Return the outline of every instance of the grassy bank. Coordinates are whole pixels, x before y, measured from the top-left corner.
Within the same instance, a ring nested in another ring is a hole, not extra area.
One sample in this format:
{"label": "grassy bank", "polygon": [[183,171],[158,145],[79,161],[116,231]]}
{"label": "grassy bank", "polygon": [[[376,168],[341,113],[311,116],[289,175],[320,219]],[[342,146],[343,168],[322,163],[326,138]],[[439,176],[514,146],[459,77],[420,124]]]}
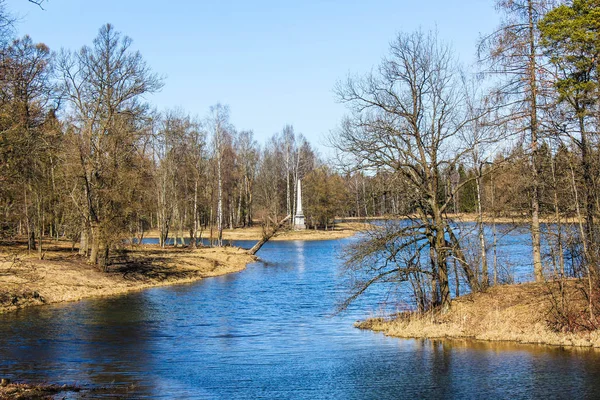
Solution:
{"label": "grassy bank", "polygon": [[[3,399],[28,400],[53,399],[58,398],[87,397],[91,390],[84,390],[78,386],[70,385],[34,384],[18,383],[12,383],[2,380],[0,387],[0,398]],[[103,390],[92,390],[97,394],[101,394]]]}
{"label": "grassy bank", "polygon": [[496,286],[483,293],[469,294],[455,299],[450,310],[446,313],[417,314],[408,312],[398,314],[390,318],[373,318],[356,324],[358,328],[378,331],[390,336],[406,338],[450,338],[455,339],[464,338],[488,341],[506,341],[563,346],[600,347],[600,331],[581,330],[575,333],[561,331],[559,327],[564,325],[565,313],[575,318],[585,312],[585,300],[581,294],[579,283],[575,281],[567,281],[562,291],[568,300],[569,308],[561,308],[561,297],[558,283],[534,283]]}
{"label": "grassy bank", "polygon": [[135,387],[96,387],[73,385],[60,385],[44,383],[42,384],[34,384],[11,382],[5,379],[1,379],[0,388],[0,399],[29,400],[42,400],[82,398],[131,398],[131,390]]}
{"label": "grassy bank", "polygon": [[[321,240],[331,240],[344,238],[353,236],[359,231],[365,228],[367,224],[356,222],[345,222],[334,225],[336,226],[327,230],[319,230],[309,229],[300,231],[288,230],[282,230],[269,240],[276,241],[287,241],[302,240],[306,241]],[[223,239],[227,241],[230,240],[261,240],[263,233],[262,227],[257,225],[252,227],[229,229],[223,230]],[[150,231],[144,236],[148,238],[159,238],[159,231]],[[203,231],[202,236],[205,239],[209,237],[210,231]],[[216,230],[212,234],[216,236]]]}
{"label": "grassy bank", "polygon": [[[510,215],[493,215],[489,213],[484,213],[482,219],[484,223],[490,223],[494,222],[498,224],[515,224],[519,225],[531,223],[531,217],[523,214],[517,213]],[[447,217],[452,220],[459,222],[479,222],[479,215],[476,213],[466,213],[448,213]],[[376,217],[369,217],[365,218],[349,217],[344,218],[345,223],[363,221],[386,220],[384,219],[399,220],[407,219],[410,217],[386,216],[378,216]],[[544,215],[540,217],[540,223],[557,223],[556,218],[553,216]],[[563,223],[579,223],[578,219],[574,217],[565,218],[563,217],[561,221]],[[419,218],[415,214],[413,218]]]}
{"label": "grassy bank", "polygon": [[[244,250],[232,247],[191,249],[173,248],[163,249],[157,246],[144,246],[125,252],[123,256],[116,259],[106,273],[87,263],[85,258],[72,251],[70,243],[62,242],[53,242],[44,246],[44,259],[39,261],[37,253],[28,253],[24,243],[9,243],[0,246],[0,313],[37,305],[74,301],[92,297],[109,296],[156,286],[193,282],[203,278],[241,271],[257,257],[247,255]],[[283,231],[270,240],[329,240],[350,237],[366,225],[360,223],[343,223],[330,230]],[[225,230],[223,234],[224,240],[258,240],[263,236],[262,227]],[[158,232],[151,232],[145,237],[158,237]]]}
{"label": "grassy bank", "polygon": [[242,250],[234,247],[190,249],[162,249],[156,246],[146,246],[127,252],[104,272],[87,263],[85,258],[72,252],[68,243],[57,242],[46,246],[43,260],[37,259],[37,254],[28,255],[24,244],[13,244],[9,246],[0,246],[0,313],[36,305],[75,301],[92,297],[109,296],[156,286],[194,282],[203,278],[237,272],[242,270],[256,258],[247,254]]}

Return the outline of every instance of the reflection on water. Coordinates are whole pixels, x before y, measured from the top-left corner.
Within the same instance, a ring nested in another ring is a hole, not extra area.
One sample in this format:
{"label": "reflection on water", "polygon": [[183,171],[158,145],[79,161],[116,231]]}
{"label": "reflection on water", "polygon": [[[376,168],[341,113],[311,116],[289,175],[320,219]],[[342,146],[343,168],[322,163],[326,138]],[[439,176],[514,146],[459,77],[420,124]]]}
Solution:
{"label": "reflection on water", "polygon": [[400,340],[353,328],[351,323],[377,307],[376,293],[355,305],[345,315],[330,317],[340,296],[337,254],[343,241],[329,242],[270,242],[260,251],[265,263],[255,263],[242,273],[209,279],[194,284],[152,289],[119,297],[28,310],[0,316],[0,375],[17,380],[123,387],[135,398],[147,396],[167,398],[312,398],[369,399],[402,398],[600,398],[600,355],[593,351],[577,351],[548,347],[460,341]]}
{"label": "reflection on water", "polygon": [[301,241],[299,240],[294,242],[296,248],[296,252],[295,257],[296,258],[295,263],[300,274],[303,274],[305,270],[305,241]]}

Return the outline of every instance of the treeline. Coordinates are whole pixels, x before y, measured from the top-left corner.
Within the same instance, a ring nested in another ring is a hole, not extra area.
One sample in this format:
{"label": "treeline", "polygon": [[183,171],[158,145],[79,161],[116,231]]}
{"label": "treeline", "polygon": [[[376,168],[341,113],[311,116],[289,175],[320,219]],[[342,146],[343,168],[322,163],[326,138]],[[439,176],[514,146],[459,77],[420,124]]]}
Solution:
{"label": "treeline", "polygon": [[159,112],[146,100],[147,96],[161,89],[164,82],[132,47],[132,40],[108,24],[102,27],[93,43],[76,51],[62,50],[56,53],[28,36],[13,38],[8,14],[3,10],[1,19],[6,22],[1,38],[0,81],[0,235],[3,240],[27,237],[28,248],[43,257],[45,239],[69,239],[91,263],[104,265],[110,262],[111,251],[129,243],[139,243],[149,230],[158,230],[161,245],[189,243],[195,247],[202,237],[222,246],[222,229],[249,226],[256,222],[268,225],[296,211],[297,181],[304,181],[304,210],[309,228],[330,228],[337,216],[346,216],[350,207],[359,216],[373,216],[381,211],[376,200],[377,180],[359,174],[342,176],[325,163],[307,140],[289,124],[262,145],[258,145],[251,130],[238,130],[231,124],[228,106],[216,104],[201,118],[179,109]]}

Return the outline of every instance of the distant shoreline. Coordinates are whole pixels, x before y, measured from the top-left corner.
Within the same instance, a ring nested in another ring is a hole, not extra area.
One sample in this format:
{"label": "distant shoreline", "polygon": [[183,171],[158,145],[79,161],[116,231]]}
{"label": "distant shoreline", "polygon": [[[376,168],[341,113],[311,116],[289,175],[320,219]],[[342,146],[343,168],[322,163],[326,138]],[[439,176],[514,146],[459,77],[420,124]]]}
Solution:
{"label": "distant shoreline", "polygon": [[[366,228],[369,224],[354,222],[341,222],[327,230],[322,230],[308,229],[299,231],[293,230],[282,230],[269,240],[274,241],[294,241],[298,240],[307,241],[334,240],[354,236],[359,231]],[[262,228],[259,224],[251,227],[228,229],[223,230],[223,240],[229,241],[232,240],[260,240],[262,237]],[[143,237],[157,239],[159,236],[159,232],[155,230],[148,233]],[[205,230],[202,233],[203,240],[209,238],[209,231]],[[216,231],[213,231],[213,237],[216,237]],[[173,235],[168,237],[172,239]]]}
{"label": "distant shoreline", "polygon": [[[531,224],[531,218],[523,215],[516,215],[508,216],[504,215],[500,216],[495,216],[488,213],[483,213],[483,223],[514,224]],[[365,217],[354,217],[340,218],[341,221],[348,222],[370,221],[385,220],[402,220],[409,219],[409,216],[397,216],[387,215],[389,216]],[[454,214],[450,213],[445,215],[451,220],[463,222],[479,222],[479,215],[475,213],[458,213]],[[546,224],[552,224],[557,223],[556,219],[552,216],[540,216],[540,222]],[[574,217],[561,218],[561,223],[576,223],[579,221]],[[411,217],[417,218],[415,215]]]}

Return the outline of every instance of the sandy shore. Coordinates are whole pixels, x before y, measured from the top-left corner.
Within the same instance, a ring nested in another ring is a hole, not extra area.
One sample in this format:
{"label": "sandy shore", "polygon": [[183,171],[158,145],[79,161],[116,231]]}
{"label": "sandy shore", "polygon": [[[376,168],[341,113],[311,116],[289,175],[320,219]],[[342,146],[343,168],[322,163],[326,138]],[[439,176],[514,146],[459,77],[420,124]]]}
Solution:
{"label": "sandy shore", "polygon": [[93,297],[109,296],[150,287],[193,282],[203,278],[238,272],[244,269],[248,263],[255,261],[256,257],[246,254],[244,250],[234,247],[190,249],[163,249],[153,246],[145,246],[129,252],[109,268],[108,272],[103,272],[88,264],[84,258],[70,251],[67,243],[58,243],[48,244],[44,259],[39,261],[35,255],[29,256],[23,246],[0,247],[0,313],[35,305],[75,301]]}
{"label": "sandy shore", "polygon": [[[359,231],[365,228],[368,224],[357,222],[345,222],[336,224],[335,228],[327,230],[317,230],[309,229],[301,231],[285,230],[279,232],[270,240],[277,241],[285,241],[304,240],[308,241],[315,240],[331,240],[350,237],[354,235]],[[261,225],[246,228],[226,229],[223,232],[223,240],[261,240],[263,233]],[[144,236],[148,238],[159,238],[159,231],[150,231]],[[209,232],[204,231],[202,237],[207,239]]]}
{"label": "sandy shore", "polygon": [[[411,313],[403,313],[391,318],[373,318],[356,324],[357,327],[381,332],[389,336],[405,338],[427,338],[472,339],[486,341],[509,341],[518,343],[541,344],[559,346],[571,346],[600,348],[600,331],[583,331],[576,333],[567,333],[558,331],[552,328],[556,318],[552,303],[557,297],[557,283],[543,284],[530,283],[517,285],[506,285],[494,287],[483,293],[471,294],[454,299],[450,311],[445,314],[416,315]],[[584,307],[577,282],[571,281],[567,284],[568,295],[572,300],[571,306],[578,312],[583,312]]]}

